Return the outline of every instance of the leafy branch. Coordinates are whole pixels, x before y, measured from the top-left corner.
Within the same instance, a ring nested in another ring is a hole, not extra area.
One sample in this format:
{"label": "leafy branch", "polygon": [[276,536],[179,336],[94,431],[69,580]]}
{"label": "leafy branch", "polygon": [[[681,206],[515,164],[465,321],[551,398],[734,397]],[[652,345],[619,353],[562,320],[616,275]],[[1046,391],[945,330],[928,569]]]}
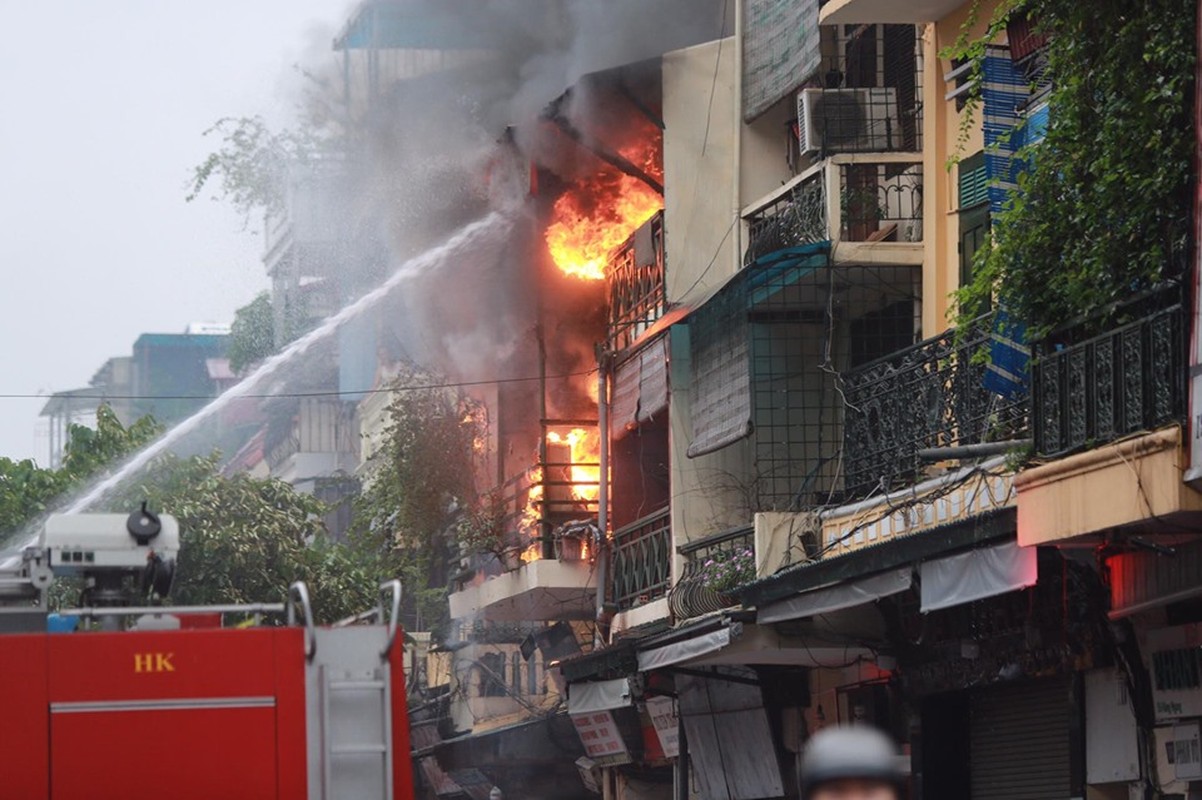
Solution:
{"label": "leafy branch", "polygon": [[[1047,61],[1049,123],[1045,138],[1016,154],[1024,166],[1004,209],[994,219],[991,242],[978,251],[971,281],[956,294],[958,324],[976,317],[995,300],[1005,303],[1012,317],[1027,323],[1029,335],[1037,337],[1062,321],[1115,302],[1181,274],[1189,251],[1193,139],[1192,102],[1196,53],[1193,0],[1101,0],[1086,5],[1072,0],[1040,0],[1025,8],[1048,38]],[[989,40],[979,36],[961,49],[983,47]]]}
{"label": "leafy branch", "polygon": [[258,211],[273,214],[282,212],[287,197],[289,176],[295,167],[309,165],[334,154],[336,142],[331,134],[319,127],[303,126],[295,130],[273,131],[259,115],[250,117],[222,118],[202,134],[206,137],[220,137],[220,146],[192,170],[185,199],[191,203],[216,184],[215,199],[227,200],[242,215],[244,227],[248,227],[251,215]]}

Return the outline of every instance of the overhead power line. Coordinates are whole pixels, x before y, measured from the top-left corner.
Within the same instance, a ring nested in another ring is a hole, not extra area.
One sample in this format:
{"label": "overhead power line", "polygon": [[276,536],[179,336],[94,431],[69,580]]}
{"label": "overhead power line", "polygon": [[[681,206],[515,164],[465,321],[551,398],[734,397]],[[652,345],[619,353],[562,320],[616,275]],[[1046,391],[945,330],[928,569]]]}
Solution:
{"label": "overhead power line", "polygon": [[[532,382],[543,380],[558,380],[595,374],[597,369],[586,370],[555,375],[502,378],[472,381],[453,381],[434,383],[387,386],[367,389],[300,392],[250,393],[240,396],[249,399],[330,397],[345,395],[367,395],[414,391]],[[95,394],[74,394],[64,395],[72,399],[117,400],[214,400],[220,395],[140,395],[99,393]],[[51,399],[58,394],[10,393],[0,393],[0,399]]]}

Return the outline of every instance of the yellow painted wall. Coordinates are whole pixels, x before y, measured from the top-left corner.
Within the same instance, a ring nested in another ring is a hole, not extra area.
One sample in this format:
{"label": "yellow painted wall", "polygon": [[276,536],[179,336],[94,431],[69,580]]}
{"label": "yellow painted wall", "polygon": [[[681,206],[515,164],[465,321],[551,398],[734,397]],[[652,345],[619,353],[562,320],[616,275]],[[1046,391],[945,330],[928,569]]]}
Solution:
{"label": "yellow painted wall", "polygon": [[[974,111],[967,138],[961,143],[961,126],[965,113],[957,110],[955,100],[944,100],[951,87],[942,77],[953,69],[949,59],[938,57],[940,53],[955,43],[968,17],[972,3],[967,2],[938,22],[926,27],[924,57],[924,169],[926,176],[924,196],[924,224],[929,232],[924,264],[923,319],[924,336],[933,336],[947,328],[952,307],[950,296],[959,286],[958,166],[947,167],[951,159],[978,153],[983,147],[982,121],[979,103]],[[983,35],[999,0],[987,0],[982,3],[970,35],[975,37]]]}

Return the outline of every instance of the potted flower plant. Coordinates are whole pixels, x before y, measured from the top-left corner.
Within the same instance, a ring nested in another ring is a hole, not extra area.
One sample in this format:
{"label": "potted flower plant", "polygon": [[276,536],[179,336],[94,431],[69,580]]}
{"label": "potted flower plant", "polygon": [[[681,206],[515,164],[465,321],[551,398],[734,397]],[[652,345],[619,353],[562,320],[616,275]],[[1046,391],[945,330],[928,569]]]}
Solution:
{"label": "potted flower plant", "polygon": [[711,555],[702,562],[700,570],[700,580],[703,586],[719,595],[728,605],[736,602],[733,592],[756,577],[755,555],[753,548],[740,548],[728,552]]}

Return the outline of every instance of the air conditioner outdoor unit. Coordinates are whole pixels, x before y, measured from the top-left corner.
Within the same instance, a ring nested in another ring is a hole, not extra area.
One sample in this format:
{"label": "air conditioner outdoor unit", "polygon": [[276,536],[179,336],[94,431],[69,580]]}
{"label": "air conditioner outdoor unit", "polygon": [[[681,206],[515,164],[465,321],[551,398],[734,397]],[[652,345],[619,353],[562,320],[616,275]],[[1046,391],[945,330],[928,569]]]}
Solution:
{"label": "air conditioner outdoor unit", "polygon": [[798,120],[802,152],[844,153],[849,152],[880,152],[898,150],[902,145],[902,131],[900,126],[896,90],[892,88],[856,88],[852,89],[804,89],[798,95]]}

